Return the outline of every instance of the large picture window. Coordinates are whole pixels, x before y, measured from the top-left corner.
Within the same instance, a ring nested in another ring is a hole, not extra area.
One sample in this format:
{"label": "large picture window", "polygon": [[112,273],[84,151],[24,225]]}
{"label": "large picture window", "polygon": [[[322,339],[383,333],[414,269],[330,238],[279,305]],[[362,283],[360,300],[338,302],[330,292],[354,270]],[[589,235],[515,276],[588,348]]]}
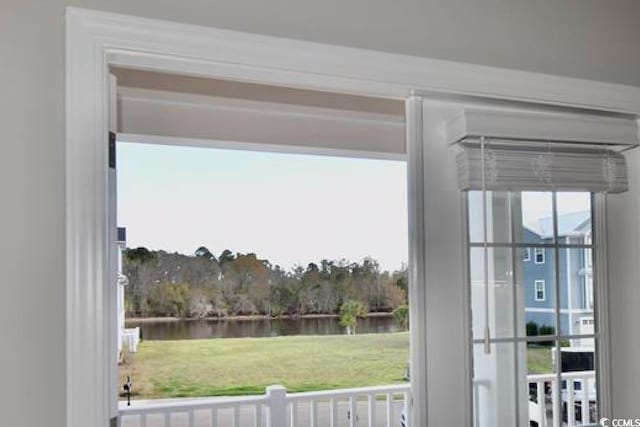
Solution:
{"label": "large picture window", "polygon": [[[587,425],[596,422],[598,411],[595,378],[596,342],[593,296],[593,263],[591,258],[594,254],[592,194],[585,192],[486,192],[486,206],[483,206],[483,192],[470,190],[467,194],[468,210],[469,268],[472,321],[474,421],[476,427]],[[526,252],[531,253],[534,262],[526,262]],[[488,219],[484,225],[484,211]]]}

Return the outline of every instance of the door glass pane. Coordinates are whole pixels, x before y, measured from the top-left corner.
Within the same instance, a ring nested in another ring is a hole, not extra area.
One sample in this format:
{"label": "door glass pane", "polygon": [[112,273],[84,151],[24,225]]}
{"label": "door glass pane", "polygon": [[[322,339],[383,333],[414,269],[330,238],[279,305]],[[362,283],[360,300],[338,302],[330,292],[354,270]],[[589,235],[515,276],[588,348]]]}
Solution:
{"label": "door glass pane", "polygon": [[591,193],[581,192],[560,192],[556,193],[557,207],[558,235],[559,243],[572,244],[591,244],[592,228],[591,208],[592,198]]}
{"label": "door glass pane", "polygon": [[[591,255],[591,249],[583,248],[560,248],[559,253],[559,273],[561,319],[559,332],[563,335],[594,335],[594,299],[593,278],[591,268],[587,266]],[[571,340],[572,346],[580,345],[579,340]]]}
{"label": "door glass pane", "polygon": [[527,358],[527,368],[528,418],[529,422],[535,422],[539,426],[553,426],[553,403],[555,399],[557,406],[557,398],[554,392],[554,386],[557,380],[556,370],[553,360],[553,345],[544,343],[522,343],[526,346]]}
{"label": "door glass pane", "polygon": [[[487,192],[486,195],[487,204],[486,204],[489,220],[487,226],[487,242],[506,242],[510,241],[509,200],[509,193],[503,192]],[[468,216],[469,234],[470,242],[476,243],[484,241],[484,214],[481,191],[468,191]]]}
{"label": "door glass pane", "polygon": [[[492,343],[490,353],[486,353],[483,344],[475,344],[473,349],[474,361],[473,371],[475,376],[473,380],[475,427],[512,427],[516,425],[526,425],[527,415],[523,410],[527,405],[528,395],[526,381],[526,352],[523,344],[509,343]],[[515,418],[520,418],[520,423]]]}
{"label": "door glass pane", "polygon": [[520,232],[516,234],[515,238],[517,243],[538,244],[548,244],[553,243],[553,232],[554,230],[552,192],[523,192],[521,193],[514,193],[514,197],[519,199],[520,203],[514,203],[514,216],[517,222],[516,226],[520,228]]}
{"label": "door glass pane", "polygon": [[[487,260],[482,245],[482,199],[476,194],[470,196],[469,221],[470,231],[476,240],[471,242],[469,250],[474,369],[474,418],[477,426],[526,425],[588,425],[596,420],[595,377],[593,371],[595,340],[592,222],[591,211],[592,196],[588,193],[491,193],[488,205],[488,237]],[[484,346],[485,328],[489,330],[489,352]],[[563,379],[558,381],[559,369]],[[570,335],[585,335],[577,338]]]}
{"label": "door glass pane", "polygon": [[599,419],[597,412],[597,399],[595,347],[561,347],[561,362],[560,367],[562,371],[561,392],[562,419],[564,424],[569,426],[582,425],[595,425]]}
{"label": "door glass pane", "polygon": [[[521,304],[514,296],[515,288],[513,284],[513,268],[511,248],[488,248],[488,286],[485,286],[485,265],[484,248],[474,246],[470,250],[471,300],[473,335],[474,339],[482,339],[484,335],[484,330],[487,325],[493,338],[510,337],[515,336],[517,327],[514,323],[514,303]],[[487,307],[489,316],[488,325],[486,320]]]}
{"label": "door glass pane", "polygon": [[523,262],[522,277],[524,300],[523,308],[518,312],[523,318],[527,337],[537,337],[543,335],[554,335],[556,331],[555,290],[555,249],[546,247],[531,247],[532,260]]}

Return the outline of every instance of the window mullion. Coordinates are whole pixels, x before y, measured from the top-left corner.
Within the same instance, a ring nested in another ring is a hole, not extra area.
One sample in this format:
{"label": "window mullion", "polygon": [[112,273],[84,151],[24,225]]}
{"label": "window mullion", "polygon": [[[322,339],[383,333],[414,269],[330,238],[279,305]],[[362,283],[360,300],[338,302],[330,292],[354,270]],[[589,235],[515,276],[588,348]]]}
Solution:
{"label": "window mullion", "polygon": [[[513,336],[518,337],[518,321],[519,313],[517,301],[517,281],[518,277],[516,265],[519,260],[517,258],[516,247],[512,245],[510,249],[511,259],[511,275],[512,297],[512,308]],[[514,385],[515,391],[514,395],[515,403],[515,425],[520,424],[520,386],[519,349],[520,345],[518,341],[514,341]],[[508,219],[510,226],[510,241],[515,242],[516,231],[515,218],[513,213],[514,209],[515,199],[514,193],[508,194]]]}
{"label": "window mullion", "polygon": [[560,346],[561,324],[560,289],[559,251],[558,244],[559,241],[558,232],[557,197],[555,190],[552,194],[553,240],[555,246],[554,250],[554,282],[555,304],[555,322],[556,334],[555,344],[556,376],[556,384],[555,388],[558,397],[556,401],[557,407],[554,409],[560,418],[562,413],[562,393],[561,350]]}

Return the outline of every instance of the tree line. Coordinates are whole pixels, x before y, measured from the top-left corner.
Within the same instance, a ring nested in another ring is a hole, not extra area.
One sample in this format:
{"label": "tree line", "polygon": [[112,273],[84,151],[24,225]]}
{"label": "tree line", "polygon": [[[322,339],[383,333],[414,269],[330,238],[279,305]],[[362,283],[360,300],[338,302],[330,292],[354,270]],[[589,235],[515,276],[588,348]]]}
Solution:
{"label": "tree line", "polygon": [[378,261],[367,257],[361,262],[350,262],[346,260],[326,260],[286,270],[252,253],[243,254],[225,250],[216,257],[205,247],[199,247],[193,255],[155,251],[142,247],[126,249],[123,254],[123,273],[129,278],[129,284],[125,288],[125,307],[129,317],[181,317],[186,318],[219,317],[243,315],[263,315],[272,316],[318,314],[340,314],[343,304],[355,301],[362,305],[364,312],[390,312],[407,303],[407,268],[391,272],[381,270]]}

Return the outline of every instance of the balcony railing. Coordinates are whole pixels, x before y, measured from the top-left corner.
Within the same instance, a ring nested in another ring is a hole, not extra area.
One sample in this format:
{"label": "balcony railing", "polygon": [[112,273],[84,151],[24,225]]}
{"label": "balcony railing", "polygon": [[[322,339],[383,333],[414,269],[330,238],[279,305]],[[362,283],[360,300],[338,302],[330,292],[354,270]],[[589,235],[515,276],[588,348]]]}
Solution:
{"label": "balcony railing", "polygon": [[[539,427],[552,427],[589,425],[597,422],[595,371],[582,371],[562,373],[562,385],[560,394],[556,386],[557,378],[556,374],[529,375],[528,380],[530,393],[529,406],[529,420],[537,423]],[[557,408],[562,408],[560,412]]]}
{"label": "balcony railing", "polygon": [[120,404],[121,427],[296,427],[303,426],[318,427],[322,426],[341,427],[394,427],[410,425],[408,405],[410,401],[410,384],[405,384],[299,393],[287,393],[283,386],[268,386],[265,395],[227,398],[179,399],[174,401],[138,402],[134,401],[130,407]]}
{"label": "balcony railing", "polygon": [[[265,395],[256,396],[226,397],[195,399],[178,399],[171,401],[133,402],[131,407],[120,404],[121,427],[325,427],[410,427],[410,384],[393,385],[299,393],[287,393],[285,388],[278,385],[267,387]],[[529,420],[541,427],[579,426],[596,422],[595,371],[562,373],[563,388],[559,394],[556,387],[557,376],[553,374],[529,375],[527,379],[529,386]],[[476,384],[476,392],[478,387],[490,386],[486,384]]]}

